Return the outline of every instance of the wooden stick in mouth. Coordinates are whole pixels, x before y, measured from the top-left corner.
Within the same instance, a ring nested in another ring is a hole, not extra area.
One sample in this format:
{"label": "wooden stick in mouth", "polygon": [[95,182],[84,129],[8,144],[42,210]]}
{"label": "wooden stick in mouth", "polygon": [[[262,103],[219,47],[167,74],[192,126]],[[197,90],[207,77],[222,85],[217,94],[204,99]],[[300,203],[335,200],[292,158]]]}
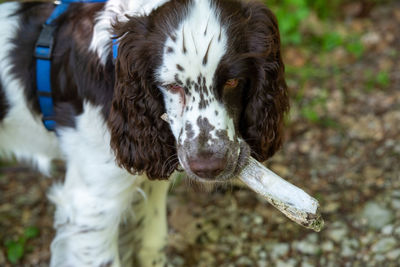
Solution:
{"label": "wooden stick in mouth", "polygon": [[[280,177],[253,158],[251,156],[248,163],[240,173],[238,178],[251,189],[263,197],[272,205],[284,214],[290,219],[303,226],[318,232],[322,229],[324,223],[319,210],[319,204],[317,200],[309,195],[301,189],[286,181]],[[165,112],[161,117],[165,122],[170,123],[168,116]]]}
{"label": "wooden stick in mouth", "polygon": [[241,172],[238,178],[254,191],[260,195],[290,219],[303,226],[318,232],[322,229],[324,223],[319,210],[319,204],[317,200],[306,193],[301,189],[286,181],[268,169],[252,157],[250,157],[248,164]]}

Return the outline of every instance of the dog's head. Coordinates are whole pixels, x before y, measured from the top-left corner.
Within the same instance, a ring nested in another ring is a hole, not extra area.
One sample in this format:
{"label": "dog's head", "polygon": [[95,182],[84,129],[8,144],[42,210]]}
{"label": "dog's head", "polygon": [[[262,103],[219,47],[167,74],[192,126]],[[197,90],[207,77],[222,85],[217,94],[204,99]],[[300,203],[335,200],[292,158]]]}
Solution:
{"label": "dog's head", "polygon": [[[115,25],[115,31],[120,40],[119,53],[116,63],[116,83],[109,123],[112,138],[111,144],[116,154],[119,164],[131,172],[145,171],[149,177],[157,179],[166,178],[177,168],[179,162],[190,177],[201,180],[225,181],[235,176],[246,163],[250,155],[261,161],[271,156],[281,146],[283,117],[288,108],[288,98],[284,75],[284,66],[281,59],[279,31],[275,16],[263,4],[226,0],[183,0],[168,2],[151,12],[148,16],[130,17],[128,21]],[[168,122],[160,118],[167,113]]]}

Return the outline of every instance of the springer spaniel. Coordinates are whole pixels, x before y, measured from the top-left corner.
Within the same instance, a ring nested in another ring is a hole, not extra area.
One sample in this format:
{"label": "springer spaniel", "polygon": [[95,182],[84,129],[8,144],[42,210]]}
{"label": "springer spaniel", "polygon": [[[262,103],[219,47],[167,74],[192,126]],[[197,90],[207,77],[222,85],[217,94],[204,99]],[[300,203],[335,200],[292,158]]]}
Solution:
{"label": "springer spaniel", "polygon": [[[57,127],[54,133],[47,131],[42,123],[36,94],[34,48],[42,24],[54,9],[53,3],[5,3],[0,5],[0,150],[2,157],[11,156],[34,163],[40,171],[48,174],[52,160],[58,158],[65,160],[67,169],[64,184],[54,184],[49,193],[50,200],[56,205],[55,220],[56,235],[51,245],[51,266],[163,266],[166,261],[163,251],[167,236],[166,213],[166,195],[169,187],[168,179],[180,165],[189,178],[204,182],[227,182],[234,178],[245,165],[250,155],[263,162],[281,146],[283,117],[288,108],[288,96],[280,50],[280,39],[276,18],[262,3],[236,0],[110,0],[106,3],[74,4],[57,20],[59,26],[52,58],[51,81]],[[112,51],[112,38],[117,38],[119,43],[118,57],[114,61]]]}

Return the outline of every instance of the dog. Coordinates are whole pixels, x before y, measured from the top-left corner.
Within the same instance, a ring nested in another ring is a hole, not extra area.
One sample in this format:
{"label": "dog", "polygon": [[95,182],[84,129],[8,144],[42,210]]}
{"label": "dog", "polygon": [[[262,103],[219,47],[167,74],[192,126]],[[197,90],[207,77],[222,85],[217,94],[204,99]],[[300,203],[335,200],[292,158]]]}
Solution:
{"label": "dog", "polygon": [[[2,3],[0,7],[0,155],[30,162],[45,174],[49,174],[52,160],[63,159],[66,165],[65,182],[52,185],[48,197],[56,206],[54,221],[56,234],[51,246],[51,266],[163,266],[167,263],[164,251],[167,239],[166,208],[166,197],[169,185],[168,179],[179,169],[185,171],[190,179],[205,183],[227,183],[238,175],[251,156],[262,162],[271,156],[281,147],[283,132],[283,118],[289,107],[277,20],[273,14],[263,3],[233,0],[110,0],[105,3],[73,3],[56,21],[58,26],[51,61],[51,84],[54,109],[55,131],[49,131],[44,127],[39,106],[35,80],[36,70],[34,50],[42,25],[54,8],[54,3]],[[118,55],[115,60],[112,55],[113,38],[118,41]]]}

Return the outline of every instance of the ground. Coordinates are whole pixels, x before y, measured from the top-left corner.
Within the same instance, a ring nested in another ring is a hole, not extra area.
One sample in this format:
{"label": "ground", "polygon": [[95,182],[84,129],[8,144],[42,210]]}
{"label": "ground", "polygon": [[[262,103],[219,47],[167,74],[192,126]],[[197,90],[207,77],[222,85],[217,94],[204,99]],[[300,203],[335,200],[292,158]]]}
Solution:
{"label": "ground", "polygon": [[[287,46],[284,51],[288,83],[291,89],[291,112],[288,117],[285,143],[281,151],[266,163],[268,167],[292,183],[302,188],[320,201],[325,227],[320,233],[315,233],[294,223],[246,188],[238,186],[232,186],[209,193],[191,187],[186,183],[176,184],[171,191],[168,204],[170,233],[168,251],[172,266],[378,266],[400,266],[400,39],[400,3],[393,2],[374,7],[366,18],[348,14],[334,25],[333,29],[342,35],[356,38],[362,49],[358,53],[353,46],[338,45],[319,53],[301,46]],[[49,245],[54,233],[52,226],[52,214],[54,209],[45,198],[47,187],[56,180],[62,180],[62,172],[54,179],[46,179],[24,166],[6,163],[0,169],[0,266],[46,266],[49,258]],[[304,32],[319,30],[311,18]]]}

